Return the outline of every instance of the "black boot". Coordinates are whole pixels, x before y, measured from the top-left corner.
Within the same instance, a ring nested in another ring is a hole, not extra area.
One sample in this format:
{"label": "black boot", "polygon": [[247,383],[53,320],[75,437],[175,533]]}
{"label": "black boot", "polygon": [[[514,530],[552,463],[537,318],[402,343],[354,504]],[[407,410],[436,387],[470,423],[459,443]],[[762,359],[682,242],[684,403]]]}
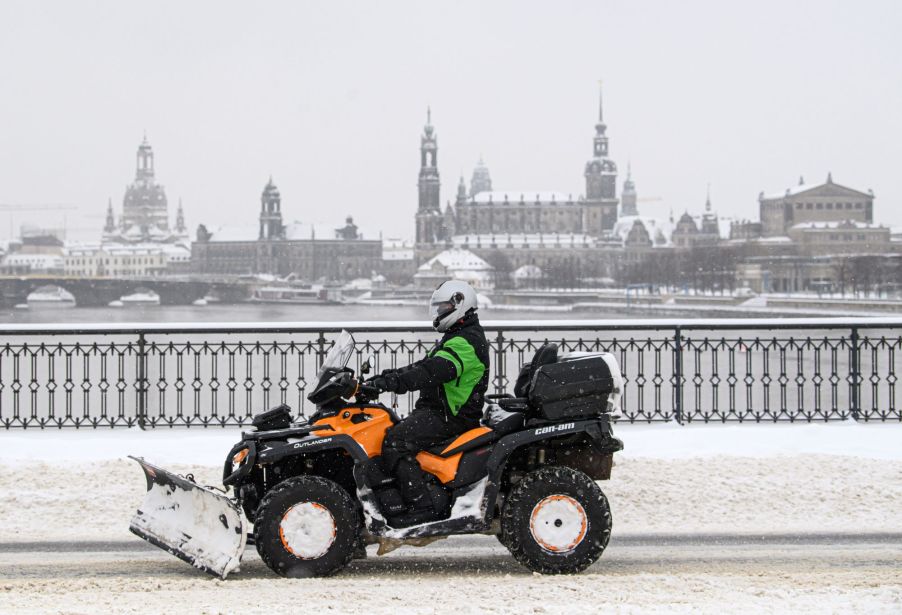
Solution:
{"label": "black boot", "polygon": [[434,477],[424,472],[415,461],[404,459],[397,467],[397,479],[405,502],[408,506],[408,512],[392,516],[389,521],[393,527],[405,527],[447,518],[449,510],[450,498],[446,489],[441,486]]}
{"label": "black boot", "polygon": [[377,456],[369,459],[366,467],[365,480],[367,484],[374,492],[379,502],[383,512],[387,516],[396,515],[407,510],[401,494],[396,485],[396,480],[385,474],[381,461],[381,457]]}

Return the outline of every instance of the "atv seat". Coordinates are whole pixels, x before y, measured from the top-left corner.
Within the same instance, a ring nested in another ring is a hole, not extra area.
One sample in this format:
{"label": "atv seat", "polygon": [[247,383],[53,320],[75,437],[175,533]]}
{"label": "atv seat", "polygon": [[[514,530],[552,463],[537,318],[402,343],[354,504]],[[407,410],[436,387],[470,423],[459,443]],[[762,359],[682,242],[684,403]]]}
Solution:
{"label": "atv seat", "polygon": [[443,457],[447,457],[470,450],[484,446],[496,440],[498,436],[491,428],[485,426],[481,426],[469,430],[460,435],[441,442],[436,445],[425,450],[430,454]]}
{"label": "atv seat", "polygon": [[522,403],[522,410],[509,411],[505,403],[491,404],[486,409],[482,423],[493,430],[500,437],[522,429],[525,423],[525,414],[521,411],[526,409],[525,400],[519,400],[515,398],[507,398],[498,402],[505,402],[509,401]]}

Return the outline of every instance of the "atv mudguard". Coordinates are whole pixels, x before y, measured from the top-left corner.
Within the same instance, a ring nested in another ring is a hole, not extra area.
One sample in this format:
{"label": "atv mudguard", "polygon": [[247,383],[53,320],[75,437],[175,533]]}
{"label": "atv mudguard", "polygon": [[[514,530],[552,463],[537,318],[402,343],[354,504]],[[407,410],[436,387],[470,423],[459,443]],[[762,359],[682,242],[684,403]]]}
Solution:
{"label": "atv mudguard", "polygon": [[357,462],[364,462],[369,458],[361,447],[352,437],[342,434],[335,435],[317,436],[312,435],[293,442],[283,442],[271,444],[267,443],[263,448],[258,448],[256,462],[262,464],[271,464],[287,458],[330,450],[339,449],[347,453]]}
{"label": "atv mudguard", "polygon": [[[307,426],[300,428],[295,428],[266,432],[251,432],[242,434],[243,440],[232,447],[224,463],[223,476],[223,484],[238,489],[247,478],[255,465],[276,463],[286,458],[337,449],[346,452],[357,462],[366,461],[368,457],[359,445],[349,436],[342,434],[319,436],[312,435],[312,431],[326,431],[320,426]],[[248,449],[248,454],[242,464],[233,472],[232,467],[232,457],[242,449]],[[289,438],[298,438],[292,442],[284,441]],[[281,440],[276,443],[271,440]]]}
{"label": "atv mudguard", "polygon": [[485,494],[486,504],[485,508],[486,514],[485,523],[490,526],[500,486],[503,473],[507,463],[513,453],[522,448],[533,443],[569,435],[583,433],[587,434],[598,452],[607,455],[623,449],[623,442],[614,437],[609,418],[605,415],[592,418],[532,427],[508,435],[495,442],[487,463],[487,472],[489,479]]}

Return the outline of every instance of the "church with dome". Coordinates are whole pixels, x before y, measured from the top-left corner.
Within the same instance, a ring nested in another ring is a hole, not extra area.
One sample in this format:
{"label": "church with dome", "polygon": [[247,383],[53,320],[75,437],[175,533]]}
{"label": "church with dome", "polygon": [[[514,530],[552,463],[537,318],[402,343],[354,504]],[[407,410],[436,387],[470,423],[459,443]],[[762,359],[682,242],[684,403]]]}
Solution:
{"label": "church with dome", "polygon": [[189,238],[181,202],[179,201],[174,224],[170,224],[167,196],[163,187],[156,179],[153,149],[145,136],[137,150],[135,179],[126,189],[122,205],[122,211],[117,220],[113,210],[112,199],[108,202],[106,220],[102,237],[103,243],[126,244],[165,244],[186,243]]}

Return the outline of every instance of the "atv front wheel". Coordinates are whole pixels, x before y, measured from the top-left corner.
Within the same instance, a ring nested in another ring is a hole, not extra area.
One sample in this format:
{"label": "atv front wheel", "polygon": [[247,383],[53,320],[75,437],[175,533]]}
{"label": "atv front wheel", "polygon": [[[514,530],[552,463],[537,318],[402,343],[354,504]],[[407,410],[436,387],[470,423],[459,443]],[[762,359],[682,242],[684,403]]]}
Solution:
{"label": "atv front wheel", "polygon": [[343,568],[351,559],[359,538],[360,524],[354,503],[346,491],[335,482],[316,476],[298,476],[281,482],[268,492],[261,502],[255,514],[254,535],[257,550],[265,564],[279,575],[295,578],[331,575]]}
{"label": "atv front wheel", "polygon": [[612,525],[610,509],[606,497],[596,483],[584,473],[565,467],[549,466],[529,473],[513,488],[504,505],[501,517],[501,534],[499,539],[510,551],[517,561],[533,571],[548,574],[571,574],[581,572],[598,560],[608,543]]}

